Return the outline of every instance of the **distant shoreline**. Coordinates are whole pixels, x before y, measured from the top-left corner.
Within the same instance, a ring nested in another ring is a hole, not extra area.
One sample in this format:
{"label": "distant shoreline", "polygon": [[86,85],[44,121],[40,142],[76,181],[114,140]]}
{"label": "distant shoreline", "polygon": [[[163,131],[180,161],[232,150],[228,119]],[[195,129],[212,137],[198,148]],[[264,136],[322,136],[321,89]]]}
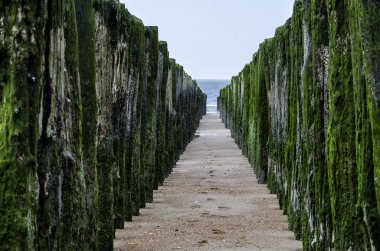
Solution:
{"label": "distant shoreline", "polygon": [[231,80],[227,79],[195,79],[195,81],[204,82],[212,82],[219,81],[228,82]]}

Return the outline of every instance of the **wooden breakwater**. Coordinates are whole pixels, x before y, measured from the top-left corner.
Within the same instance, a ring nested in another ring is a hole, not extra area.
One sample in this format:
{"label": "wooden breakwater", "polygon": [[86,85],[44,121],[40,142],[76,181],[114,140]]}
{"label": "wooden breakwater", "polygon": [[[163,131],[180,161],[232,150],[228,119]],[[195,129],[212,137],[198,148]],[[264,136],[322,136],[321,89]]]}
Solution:
{"label": "wooden breakwater", "polygon": [[272,192],[278,195],[281,207],[288,216],[291,228],[302,241],[305,249],[326,250],[380,250],[380,24],[380,3],[374,0],[365,1],[359,0],[346,1],[330,0],[297,0],[294,4],[293,16],[283,26],[277,29],[274,37],[264,41],[250,63],[236,76],[232,78],[231,84],[221,91],[219,105],[223,122],[232,130],[232,135],[250,161],[258,176],[259,181],[267,183]]}
{"label": "wooden breakwater", "polygon": [[112,250],[115,228],[122,228],[124,222],[139,214],[139,208],[152,199],[152,192],[165,178],[192,137],[205,110],[206,98],[197,85],[174,60],[170,59],[166,43],[158,40],[158,27],[145,27],[141,20],[131,15],[125,7],[117,1],[67,0],[33,1],[1,1],[0,6],[0,232],[1,250]]}

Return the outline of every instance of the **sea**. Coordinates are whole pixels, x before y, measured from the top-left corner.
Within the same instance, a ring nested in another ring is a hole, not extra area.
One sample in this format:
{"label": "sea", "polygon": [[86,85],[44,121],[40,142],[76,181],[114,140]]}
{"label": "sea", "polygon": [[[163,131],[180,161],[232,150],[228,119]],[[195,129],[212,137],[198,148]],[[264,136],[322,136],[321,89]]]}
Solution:
{"label": "sea", "polygon": [[197,79],[196,81],[203,92],[207,94],[207,113],[218,113],[217,108],[217,98],[219,95],[219,90],[223,88],[230,83],[230,80],[225,80],[201,79]]}

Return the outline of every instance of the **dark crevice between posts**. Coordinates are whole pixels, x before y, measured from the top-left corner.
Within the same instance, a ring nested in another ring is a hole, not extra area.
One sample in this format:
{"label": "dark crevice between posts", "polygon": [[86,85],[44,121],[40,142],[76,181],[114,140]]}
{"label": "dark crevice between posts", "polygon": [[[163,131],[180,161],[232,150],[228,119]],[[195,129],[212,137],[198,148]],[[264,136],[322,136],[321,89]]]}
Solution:
{"label": "dark crevice between posts", "polygon": [[380,138],[379,93],[379,48],[380,6],[378,1],[365,1],[305,0],[295,2],[292,16],[285,25],[277,29],[274,38],[264,41],[257,52],[239,75],[232,78],[230,85],[221,90],[218,104],[222,120],[251,163],[260,181],[266,182],[272,193],[278,194],[280,206],[288,216],[289,225],[306,250],[324,250],[328,249],[345,250],[380,250],[379,233],[380,229],[379,190],[379,142]]}
{"label": "dark crevice between posts", "polygon": [[153,191],[171,171],[179,157],[194,133],[205,110],[206,97],[195,83],[174,60],[170,59],[166,43],[158,41],[158,29],[154,27],[144,27],[142,21],[131,15],[119,1],[68,0],[48,1],[4,1],[0,3],[0,152],[0,247],[5,250],[112,250],[115,228],[123,228],[124,222],[139,214],[139,208],[152,201]]}

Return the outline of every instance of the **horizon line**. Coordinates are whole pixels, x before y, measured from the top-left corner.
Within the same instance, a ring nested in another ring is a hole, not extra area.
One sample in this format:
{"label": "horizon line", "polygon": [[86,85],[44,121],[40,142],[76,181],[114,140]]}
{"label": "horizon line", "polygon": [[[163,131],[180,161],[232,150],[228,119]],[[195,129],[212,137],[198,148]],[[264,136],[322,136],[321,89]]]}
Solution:
{"label": "horizon line", "polygon": [[216,78],[194,78],[194,80],[200,80],[213,81],[217,80],[230,81],[230,79]]}

